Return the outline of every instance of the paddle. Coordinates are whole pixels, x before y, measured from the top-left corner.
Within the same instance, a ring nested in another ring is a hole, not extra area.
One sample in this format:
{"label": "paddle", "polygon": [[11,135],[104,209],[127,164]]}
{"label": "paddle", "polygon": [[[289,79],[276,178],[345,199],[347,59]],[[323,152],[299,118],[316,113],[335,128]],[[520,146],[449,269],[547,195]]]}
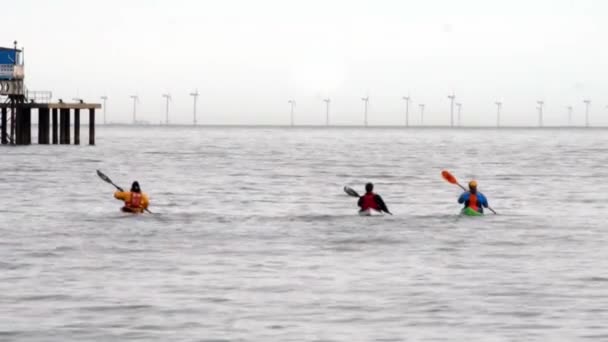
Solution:
{"label": "paddle", "polygon": [[[344,192],[350,196],[353,197],[360,198],[360,196],[356,191],[351,188],[347,186],[344,186]],[[393,215],[391,212],[386,209],[381,210],[391,215]]]}
{"label": "paddle", "polygon": [[356,197],[358,198],[360,197],[358,193],[354,190],[351,188],[347,186],[344,186],[344,189],[345,193],[352,197]]}
{"label": "paddle", "polygon": [[457,180],[449,171],[445,170],[441,172],[443,178],[449,183],[457,185],[465,191],[467,191],[468,190],[457,181]]}
{"label": "paddle", "polygon": [[[98,176],[104,181],[112,185],[118,190],[122,192],[124,192],[124,190],[113,182],[110,178],[99,170],[96,170]],[[145,208],[144,210],[151,214],[153,214],[149,209]]]}
{"label": "paddle", "polygon": [[[467,189],[459,183],[455,177],[448,171],[447,170],[443,170],[441,173],[442,177],[448,182],[456,185],[463,189],[465,191],[467,191]],[[495,210],[489,206],[487,208],[495,214],[497,214]]]}
{"label": "paddle", "polygon": [[112,185],[118,190],[122,192],[124,192],[124,190],[120,187],[114,183],[112,181],[110,178],[99,170],[97,170],[97,175],[103,180],[108,183]]}

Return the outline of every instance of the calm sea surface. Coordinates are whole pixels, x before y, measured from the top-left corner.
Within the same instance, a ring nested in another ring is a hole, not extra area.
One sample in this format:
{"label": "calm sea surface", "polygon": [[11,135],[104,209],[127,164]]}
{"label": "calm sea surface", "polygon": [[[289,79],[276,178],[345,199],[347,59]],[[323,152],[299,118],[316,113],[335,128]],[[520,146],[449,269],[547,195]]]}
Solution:
{"label": "calm sea surface", "polygon": [[[0,147],[0,341],[588,341],[608,340],[608,130],[444,130],[266,128],[100,127],[96,146],[54,146]],[[464,184],[473,177],[500,215],[480,218],[458,217],[458,188],[441,180],[440,171],[449,168]],[[95,176],[99,168],[124,188],[136,179],[150,196],[154,215],[129,216],[119,212],[120,203],[112,198],[113,187]],[[373,181],[395,216],[363,218],[356,215],[355,200],[342,192],[344,184],[361,192],[366,181]],[[81,140],[88,141],[85,128]]]}

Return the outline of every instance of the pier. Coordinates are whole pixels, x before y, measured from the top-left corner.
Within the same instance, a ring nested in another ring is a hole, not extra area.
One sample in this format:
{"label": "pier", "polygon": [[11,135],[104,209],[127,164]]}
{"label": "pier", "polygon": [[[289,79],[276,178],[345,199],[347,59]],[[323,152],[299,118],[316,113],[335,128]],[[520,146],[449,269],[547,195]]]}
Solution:
{"label": "pier", "polygon": [[[80,127],[81,110],[88,111],[89,118],[88,129],[89,145],[95,145],[95,110],[101,108],[101,104],[85,103],[14,103],[9,102],[0,104],[0,140],[2,144],[25,145],[32,144],[31,132],[32,128],[32,112],[36,109],[38,117],[38,144],[68,144],[80,145],[81,141]],[[73,135],[70,131],[73,126]]]}
{"label": "pier", "polygon": [[[89,145],[95,145],[95,110],[101,108],[101,104],[80,102],[76,103],[66,103],[61,100],[55,103],[51,102],[52,93],[29,91],[24,82],[25,77],[22,50],[17,48],[16,40],[13,48],[0,47],[0,101],[0,145],[32,145],[32,110],[37,111],[38,119],[38,144],[80,145],[80,133],[81,111],[88,111],[89,119]],[[73,125],[70,123],[73,116]],[[73,126],[73,135],[70,131]]]}

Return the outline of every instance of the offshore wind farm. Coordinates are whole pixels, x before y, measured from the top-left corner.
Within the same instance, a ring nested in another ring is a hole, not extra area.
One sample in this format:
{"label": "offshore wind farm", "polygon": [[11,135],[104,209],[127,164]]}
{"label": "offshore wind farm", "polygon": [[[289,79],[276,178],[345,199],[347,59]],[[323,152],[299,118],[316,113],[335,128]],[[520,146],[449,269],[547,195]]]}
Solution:
{"label": "offshore wind farm", "polygon": [[[580,123],[574,124],[574,106],[559,104],[559,108],[568,108],[565,114],[560,109],[551,113],[552,124],[547,126],[544,122],[546,115],[544,111],[545,101],[537,100],[535,108],[533,103],[529,104],[531,111],[536,111],[537,119],[535,124],[533,119],[527,122],[507,123],[509,119],[502,114],[504,101],[494,101],[495,123],[468,120],[467,124],[463,124],[463,120],[466,116],[466,111],[463,111],[463,103],[454,94],[447,96],[449,101],[444,105],[435,105],[434,112],[435,123],[427,125],[422,118],[425,104],[418,104],[420,111],[420,119],[416,122],[410,122],[410,106],[415,104],[411,95],[401,97],[404,104],[402,122],[385,123],[375,125],[385,127],[419,127],[480,128],[508,128],[579,127],[596,128],[607,127],[604,123],[593,125],[590,120],[590,114],[601,118],[608,117],[608,105],[594,113],[590,112],[591,100],[584,98],[579,101],[584,106],[579,106],[578,119]],[[299,123],[296,117],[296,100],[292,98],[286,101],[288,105],[286,113],[287,123],[266,124],[279,126],[284,125],[295,126],[375,126],[369,121],[371,116],[376,118],[386,116],[387,112],[370,112],[370,96],[360,97],[363,104],[362,122],[358,125],[355,120],[338,124],[330,122],[330,103],[333,103],[332,109],[339,110],[339,105],[332,101],[330,97],[321,99],[324,105],[320,110],[325,114],[322,120],[314,121],[303,119],[304,123]],[[221,122],[205,123],[204,119],[200,123],[196,118],[196,104],[200,94],[194,92],[189,94],[194,98],[194,116],[193,125],[219,125],[256,126],[256,124],[238,123],[227,124]],[[161,94],[165,101],[164,119],[159,122],[164,125],[169,125],[169,105],[172,100],[171,94]],[[142,124],[147,125],[152,124],[146,121],[142,122],[135,120],[136,105],[139,101],[139,97],[131,96],[133,103],[133,121],[129,124]],[[121,120],[123,111],[115,111],[113,124],[128,124],[129,122]],[[299,112],[300,119],[307,116],[312,117],[319,113]],[[492,112],[490,99],[487,103],[487,113],[489,117]],[[383,97],[383,101],[396,102],[400,99]],[[189,125],[186,121],[176,121],[175,125]],[[108,96],[101,96],[104,103],[108,100]],[[358,113],[349,113],[356,117]],[[445,124],[440,123],[443,117]]]}

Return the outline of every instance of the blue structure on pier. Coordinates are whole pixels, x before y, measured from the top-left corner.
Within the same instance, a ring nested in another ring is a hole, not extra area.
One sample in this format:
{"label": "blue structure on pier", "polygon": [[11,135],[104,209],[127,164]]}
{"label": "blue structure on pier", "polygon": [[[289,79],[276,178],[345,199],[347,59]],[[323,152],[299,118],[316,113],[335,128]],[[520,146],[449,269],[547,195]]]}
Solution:
{"label": "blue structure on pier", "polygon": [[10,48],[0,47],[0,80],[14,80],[23,79],[24,77],[23,59],[22,50],[17,49],[15,44],[15,48]]}

